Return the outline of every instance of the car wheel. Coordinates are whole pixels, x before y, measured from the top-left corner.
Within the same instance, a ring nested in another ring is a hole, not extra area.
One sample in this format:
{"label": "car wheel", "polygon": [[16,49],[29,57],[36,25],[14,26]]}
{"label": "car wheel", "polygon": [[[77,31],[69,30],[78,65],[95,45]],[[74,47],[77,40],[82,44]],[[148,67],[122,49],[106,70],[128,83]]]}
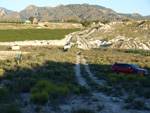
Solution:
{"label": "car wheel", "polygon": [[114,72],[115,74],[119,74],[119,73],[116,69]]}

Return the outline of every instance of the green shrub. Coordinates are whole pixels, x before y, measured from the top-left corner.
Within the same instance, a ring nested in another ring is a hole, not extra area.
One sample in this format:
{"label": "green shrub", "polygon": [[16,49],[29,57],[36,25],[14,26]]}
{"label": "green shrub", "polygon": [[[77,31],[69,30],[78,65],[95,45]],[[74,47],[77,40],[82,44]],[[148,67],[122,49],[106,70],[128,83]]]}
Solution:
{"label": "green shrub", "polygon": [[5,70],[4,69],[0,69],[0,77],[4,77]]}
{"label": "green shrub", "polygon": [[35,104],[39,102],[40,94],[41,93],[35,93],[31,95],[30,100],[31,101]]}
{"label": "green shrub", "polygon": [[34,112],[39,112],[41,108],[40,109],[39,105],[37,105],[34,110],[36,111]]}
{"label": "green shrub", "polygon": [[144,79],[146,80],[141,81],[142,86],[146,87],[150,87],[150,84],[149,79]]}
{"label": "green shrub", "polygon": [[98,105],[97,107],[97,111],[102,111],[100,110],[104,109],[105,106],[103,105]]}
{"label": "green shrub", "polygon": [[28,105],[28,101],[26,99],[24,102],[24,106],[27,106]]}
{"label": "green shrub", "polygon": [[81,24],[85,27],[87,27],[91,25],[93,23],[90,21],[82,21]]}
{"label": "green shrub", "polygon": [[131,103],[135,100],[135,96],[133,95],[129,95],[128,97],[123,100],[127,103]]}
{"label": "green shrub", "polygon": [[48,102],[49,98],[49,96],[47,92],[42,92],[39,97],[39,102],[44,105],[44,104]]}
{"label": "green shrub", "polygon": [[106,24],[110,23],[110,21],[108,20],[103,20],[105,21],[101,21],[101,23]]}
{"label": "green shrub", "polygon": [[128,75],[126,78],[127,82],[131,82],[136,81],[136,76],[134,75]]}
{"label": "green shrub", "polygon": [[1,88],[0,89],[0,102],[3,98],[4,100],[9,94],[9,93],[8,89],[7,89],[3,87]]}
{"label": "green shrub", "polygon": [[77,87],[73,89],[73,92],[76,94],[80,94],[80,89],[81,88]]}
{"label": "green shrub", "polygon": [[143,96],[144,93],[143,88],[142,86],[139,86],[135,87],[135,93],[139,96]]}
{"label": "green shrub", "polygon": [[45,24],[44,26],[47,27],[49,26]]}
{"label": "green shrub", "polygon": [[81,86],[80,87],[80,93],[87,94],[89,93],[89,89],[85,88],[87,87]]}
{"label": "green shrub", "polygon": [[105,93],[109,95],[112,94],[112,88],[110,88],[106,85],[102,85],[98,87],[98,91],[104,92]]}
{"label": "green shrub", "polygon": [[21,110],[19,106],[14,104],[11,104],[9,105],[2,106],[1,110],[2,108],[1,112],[4,113],[21,113]]}
{"label": "green shrub", "polygon": [[138,100],[134,101],[133,105],[135,109],[140,109],[144,107],[145,103],[144,101],[143,101]]}
{"label": "green shrub", "polygon": [[125,22],[129,22],[131,20],[127,18],[128,19],[124,19],[121,21]]}
{"label": "green shrub", "polygon": [[140,74],[137,78],[138,81],[142,83],[143,82],[147,79],[145,76],[141,75]]}
{"label": "green shrub", "polygon": [[150,98],[150,90],[146,90],[144,94],[145,99],[146,98]]}
{"label": "green shrub", "polygon": [[82,108],[77,110],[76,109],[72,110],[72,113],[95,113],[94,110],[93,110],[86,108]]}
{"label": "green shrub", "polygon": [[109,38],[104,38],[104,41],[108,42],[109,40]]}
{"label": "green shrub", "polygon": [[52,98],[57,98],[61,96],[68,96],[66,95],[70,94],[70,90],[65,86],[60,86],[56,85],[53,83],[49,81],[45,80],[42,80],[38,82],[35,86],[31,88],[31,95],[30,100],[34,102],[32,103],[36,103],[40,102],[42,104],[46,104],[44,103],[48,102],[49,96]]}
{"label": "green shrub", "polygon": [[122,80],[126,78],[125,74],[121,73],[119,75],[118,73],[118,77],[121,81]]}
{"label": "green shrub", "polygon": [[113,77],[110,77],[109,80],[111,83],[116,83],[117,82],[117,78]]}

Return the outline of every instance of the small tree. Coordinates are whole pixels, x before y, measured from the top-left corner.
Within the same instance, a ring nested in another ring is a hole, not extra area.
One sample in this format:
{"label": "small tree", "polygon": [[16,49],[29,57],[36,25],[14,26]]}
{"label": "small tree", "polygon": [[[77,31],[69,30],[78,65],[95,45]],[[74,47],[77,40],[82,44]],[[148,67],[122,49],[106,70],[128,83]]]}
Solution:
{"label": "small tree", "polygon": [[93,21],[97,24],[101,21],[98,20]]}
{"label": "small tree", "polygon": [[29,22],[30,20],[33,25],[33,23],[34,17],[30,16],[32,17],[29,17]]}
{"label": "small tree", "polygon": [[131,20],[127,18],[128,19],[124,19],[121,21],[126,22],[130,21]]}
{"label": "small tree", "polygon": [[85,27],[87,27],[91,25],[92,23],[93,22],[89,21],[84,20],[86,21],[81,21],[81,24]]}

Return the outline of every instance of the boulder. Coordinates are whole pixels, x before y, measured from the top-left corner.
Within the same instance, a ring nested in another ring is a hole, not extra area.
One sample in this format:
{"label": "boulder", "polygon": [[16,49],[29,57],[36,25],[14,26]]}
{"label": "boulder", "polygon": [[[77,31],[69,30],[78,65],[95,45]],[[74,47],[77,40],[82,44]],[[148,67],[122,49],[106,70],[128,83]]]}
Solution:
{"label": "boulder", "polygon": [[12,46],[12,50],[19,50],[20,48],[20,46]]}

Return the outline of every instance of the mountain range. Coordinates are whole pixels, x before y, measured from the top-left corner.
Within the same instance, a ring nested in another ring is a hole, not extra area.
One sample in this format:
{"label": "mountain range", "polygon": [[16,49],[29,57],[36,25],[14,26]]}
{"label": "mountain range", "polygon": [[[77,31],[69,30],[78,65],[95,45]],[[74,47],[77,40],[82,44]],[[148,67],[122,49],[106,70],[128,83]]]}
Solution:
{"label": "mountain range", "polygon": [[114,21],[126,19],[126,18],[135,20],[139,20],[150,19],[150,16],[143,16],[139,14],[124,14],[118,13],[114,11],[111,9],[96,5],[82,4],[71,4],[69,5],[59,5],[55,7],[36,7],[38,6],[31,5],[27,7],[23,10],[19,12],[14,12],[10,10],[3,8],[0,7],[0,18],[3,19],[9,19],[24,20],[28,20],[30,16],[32,16],[36,18],[37,20],[42,21],[66,21],[70,19],[78,20],[92,20],[90,21],[97,20],[102,20],[100,21],[107,20]]}

